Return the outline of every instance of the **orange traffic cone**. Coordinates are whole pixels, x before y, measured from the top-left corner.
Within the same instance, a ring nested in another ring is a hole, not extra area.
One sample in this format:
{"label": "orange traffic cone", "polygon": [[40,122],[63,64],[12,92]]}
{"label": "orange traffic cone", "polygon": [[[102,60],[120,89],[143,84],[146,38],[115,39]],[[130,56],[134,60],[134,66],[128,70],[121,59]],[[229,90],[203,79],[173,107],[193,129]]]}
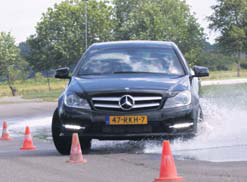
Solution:
{"label": "orange traffic cone", "polygon": [[7,123],[6,121],[3,122],[3,126],[2,137],[1,136],[0,140],[11,140],[11,139],[8,132]]}
{"label": "orange traffic cone", "polygon": [[27,125],[25,132],[25,137],[22,148],[19,149],[22,150],[35,150],[36,148],[37,147],[33,146],[32,139],[30,131],[30,129]]}
{"label": "orange traffic cone", "polygon": [[72,140],[72,142],[70,154],[70,160],[66,162],[73,163],[85,163],[88,161],[84,159],[83,159],[80,143],[78,135],[78,133],[73,133]]}
{"label": "orange traffic cone", "polygon": [[183,180],[183,178],[177,176],[177,172],[175,164],[171,151],[169,143],[169,141],[165,140],[163,142],[163,146],[161,162],[160,171],[160,177],[155,179],[155,182],[170,181]]}

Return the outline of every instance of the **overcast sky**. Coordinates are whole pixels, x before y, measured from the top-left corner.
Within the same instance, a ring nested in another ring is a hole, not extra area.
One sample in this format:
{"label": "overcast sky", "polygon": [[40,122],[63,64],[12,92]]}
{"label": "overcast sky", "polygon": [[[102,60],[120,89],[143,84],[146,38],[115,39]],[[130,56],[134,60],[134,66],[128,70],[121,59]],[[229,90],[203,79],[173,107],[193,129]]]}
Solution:
{"label": "overcast sky", "polygon": [[[37,23],[40,19],[42,15],[48,7],[52,7],[56,2],[60,2],[63,0],[0,0],[0,31],[11,32],[16,39],[17,44],[22,41],[25,41],[28,36],[35,33],[35,27]],[[186,0],[191,7],[191,10],[196,13],[197,18],[199,23],[206,29],[205,33],[209,34],[210,42],[214,42],[213,41],[215,37],[215,33],[210,33],[207,29],[208,23],[205,18],[212,13],[210,6],[214,4],[216,0]]]}
{"label": "overcast sky", "polygon": [[208,28],[208,24],[209,24],[206,18],[208,16],[212,14],[213,12],[211,8],[211,6],[215,4],[217,2],[214,0],[186,0],[189,5],[190,5],[191,9],[191,11],[195,13],[195,15],[198,20],[198,21],[205,30],[205,32],[208,36],[210,42],[213,43],[217,35],[214,31],[210,31]]}

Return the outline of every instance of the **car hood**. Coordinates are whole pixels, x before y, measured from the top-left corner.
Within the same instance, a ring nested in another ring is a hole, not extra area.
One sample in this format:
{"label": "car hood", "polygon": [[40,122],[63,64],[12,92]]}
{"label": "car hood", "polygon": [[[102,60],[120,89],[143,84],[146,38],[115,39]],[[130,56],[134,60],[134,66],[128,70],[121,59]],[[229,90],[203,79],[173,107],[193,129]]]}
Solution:
{"label": "car hood", "polygon": [[156,91],[171,92],[175,92],[185,90],[189,88],[189,77],[188,75],[180,77],[175,76],[153,75],[119,75],[91,76],[77,77],[73,77],[69,85],[68,89],[73,90],[78,93],[82,92],[88,94],[97,92],[97,93],[101,92],[128,91],[136,91],[140,90],[145,91]]}

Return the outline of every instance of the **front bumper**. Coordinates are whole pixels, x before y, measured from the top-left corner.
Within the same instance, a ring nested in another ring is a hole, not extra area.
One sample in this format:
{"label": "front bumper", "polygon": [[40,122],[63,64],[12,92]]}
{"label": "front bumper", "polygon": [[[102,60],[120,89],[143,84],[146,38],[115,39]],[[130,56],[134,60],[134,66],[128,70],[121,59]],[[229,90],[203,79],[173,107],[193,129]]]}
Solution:
{"label": "front bumper", "polygon": [[[59,119],[61,123],[61,136],[70,136],[73,132],[77,132],[80,136],[89,138],[102,139],[116,140],[125,139],[137,139],[155,137],[164,137],[177,136],[188,135],[193,134],[194,120],[194,109],[191,105],[184,107],[169,109],[164,109],[151,111],[141,112],[108,112],[70,108],[63,105],[59,110]],[[113,116],[117,116],[130,115],[130,116],[137,115],[146,115],[148,118],[148,125],[114,125],[114,126],[106,124],[106,116]],[[182,128],[173,127],[179,124],[185,124],[183,123],[191,124],[187,127],[180,127]],[[66,125],[79,126],[79,129],[67,128]]]}

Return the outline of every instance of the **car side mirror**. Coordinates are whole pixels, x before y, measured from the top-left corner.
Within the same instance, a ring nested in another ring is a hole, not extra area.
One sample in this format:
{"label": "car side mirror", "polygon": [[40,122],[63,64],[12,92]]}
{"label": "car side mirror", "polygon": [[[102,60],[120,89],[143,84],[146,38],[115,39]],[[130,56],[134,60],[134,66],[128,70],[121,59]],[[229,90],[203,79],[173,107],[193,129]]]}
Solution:
{"label": "car side mirror", "polygon": [[69,79],[72,77],[69,76],[70,70],[68,67],[63,67],[65,68],[60,68],[56,70],[55,77],[56,78],[65,79]]}
{"label": "car side mirror", "polygon": [[206,67],[199,66],[195,66],[193,67],[194,73],[194,77],[205,77],[209,76],[209,69]]}

